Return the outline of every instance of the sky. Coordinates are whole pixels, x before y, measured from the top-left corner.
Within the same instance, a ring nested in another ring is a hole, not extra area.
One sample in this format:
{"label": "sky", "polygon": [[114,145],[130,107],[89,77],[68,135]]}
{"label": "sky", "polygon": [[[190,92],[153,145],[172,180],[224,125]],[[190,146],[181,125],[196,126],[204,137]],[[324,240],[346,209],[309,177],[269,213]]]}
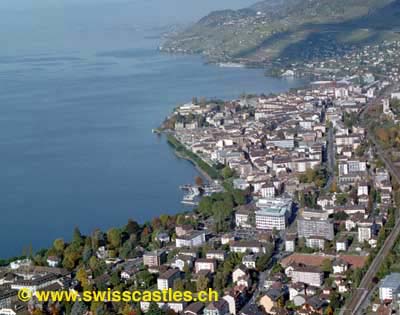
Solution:
{"label": "sky", "polygon": [[163,11],[167,14],[171,14],[178,11],[188,12],[190,16],[195,16],[198,18],[207,13],[213,10],[228,9],[236,9],[248,6],[256,2],[256,0],[0,0],[0,10],[24,10],[34,8],[67,7],[73,5],[87,5],[108,3],[110,4],[127,3],[127,2],[140,4],[140,2],[147,7],[159,11],[161,3]]}

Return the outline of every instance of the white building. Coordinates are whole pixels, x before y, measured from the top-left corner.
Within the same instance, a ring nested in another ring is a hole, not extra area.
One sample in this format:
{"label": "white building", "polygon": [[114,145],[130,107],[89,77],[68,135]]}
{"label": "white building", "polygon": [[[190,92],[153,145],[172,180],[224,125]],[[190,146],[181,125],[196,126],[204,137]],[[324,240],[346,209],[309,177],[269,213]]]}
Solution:
{"label": "white building", "polygon": [[177,248],[184,247],[194,247],[202,245],[206,240],[205,236],[205,232],[201,231],[195,231],[193,232],[176,238],[176,246]]}
{"label": "white building", "polygon": [[368,241],[371,239],[372,235],[372,223],[367,221],[368,222],[360,222],[356,225],[358,225],[358,241],[361,243],[365,242],[363,241]]}
{"label": "white building", "polygon": [[286,228],[288,218],[291,214],[292,208],[292,200],[287,198],[265,198],[258,201],[256,205],[259,210],[255,213],[256,228],[264,230],[271,230],[275,229],[279,231]]}
{"label": "white building", "polygon": [[323,273],[319,268],[308,266],[288,266],[290,267],[286,268],[285,273],[290,277],[291,277],[293,283],[302,283],[317,287],[321,287],[323,283],[324,278],[324,274]]}
{"label": "white building", "polygon": [[392,273],[388,275],[381,281],[381,283],[379,287],[379,297],[381,301],[390,301],[392,300],[394,295],[400,288],[400,273]]}
{"label": "white building", "polygon": [[348,246],[348,242],[347,239],[341,239],[336,241],[336,250],[337,252],[342,251],[347,251]]}
{"label": "white building", "polygon": [[170,269],[158,277],[157,282],[157,289],[160,290],[167,290],[172,287],[175,280],[180,278],[180,271],[177,269]]}

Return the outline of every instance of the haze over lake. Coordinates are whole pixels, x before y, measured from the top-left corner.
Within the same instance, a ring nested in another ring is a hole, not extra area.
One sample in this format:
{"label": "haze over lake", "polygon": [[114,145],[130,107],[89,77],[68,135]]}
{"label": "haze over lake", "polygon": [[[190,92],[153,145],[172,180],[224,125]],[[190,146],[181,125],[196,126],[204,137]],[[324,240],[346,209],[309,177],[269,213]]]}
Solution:
{"label": "haze over lake", "polygon": [[263,70],[255,70],[206,66],[197,56],[172,56],[158,53],[157,48],[160,43],[160,34],[171,24],[183,24],[193,22],[211,10],[247,6],[254,1],[236,0],[206,0],[70,1],[3,0],[0,5],[0,149],[1,174],[0,179],[0,257],[22,254],[22,248],[32,244],[35,249],[47,246],[57,237],[69,239],[75,225],[87,233],[98,227],[105,229],[125,224],[129,217],[142,222],[162,213],[175,213],[181,210],[179,185],[192,182],[197,173],[190,163],[177,158],[164,139],[150,133],[177,104],[189,101],[194,95],[228,99],[236,97],[242,92],[263,93],[283,91],[300,83],[263,77]]}

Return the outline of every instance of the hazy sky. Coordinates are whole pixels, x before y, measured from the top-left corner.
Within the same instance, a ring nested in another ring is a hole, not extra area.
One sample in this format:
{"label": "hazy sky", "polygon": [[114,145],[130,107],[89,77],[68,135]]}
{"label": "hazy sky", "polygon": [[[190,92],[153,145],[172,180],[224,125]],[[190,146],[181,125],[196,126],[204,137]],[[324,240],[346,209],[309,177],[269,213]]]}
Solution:
{"label": "hazy sky", "polygon": [[190,13],[190,15],[197,16],[203,15],[212,10],[225,9],[230,8],[235,9],[245,7],[254,3],[258,0],[0,0],[0,9],[22,9],[35,8],[58,7],[62,7],[74,5],[80,5],[106,3],[114,4],[123,3],[137,3],[142,2],[143,4],[156,10],[161,8],[169,14],[177,10]]}

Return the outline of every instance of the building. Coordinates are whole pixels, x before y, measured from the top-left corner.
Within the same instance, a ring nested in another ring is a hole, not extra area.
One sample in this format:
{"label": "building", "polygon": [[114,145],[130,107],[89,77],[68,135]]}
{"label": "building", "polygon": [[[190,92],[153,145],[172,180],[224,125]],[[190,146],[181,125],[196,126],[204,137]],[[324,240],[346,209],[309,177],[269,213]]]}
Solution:
{"label": "building", "polygon": [[42,274],[38,276],[34,276],[33,278],[26,280],[18,280],[12,283],[11,284],[11,289],[14,290],[19,290],[23,288],[27,289],[34,293],[38,290],[40,290],[51,285],[55,283],[60,279],[59,275],[47,273],[49,274]]}
{"label": "building", "polygon": [[176,246],[177,248],[184,247],[194,247],[202,245],[206,240],[205,236],[205,232],[201,231],[194,231],[187,234],[177,237],[176,238]]}
{"label": "building", "polygon": [[195,262],[195,272],[197,273],[202,270],[206,270],[212,272],[210,273],[214,273],[216,270],[217,264],[215,259],[209,259],[205,258],[207,259],[197,259]]}
{"label": "building", "polygon": [[297,265],[293,266],[289,266],[284,272],[288,274],[287,275],[291,277],[293,283],[304,283],[313,286],[317,287],[321,287],[323,283],[324,277],[324,273],[317,267],[308,266],[302,265]]}
{"label": "building", "polygon": [[246,267],[243,265],[239,265],[241,266],[236,267],[232,273],[232,277],[233,283],[235,283],[239,281],[239,279],[245,277],[248,273]]}
{"label": "building", "polygon": [[229,306],[226,300],[222,299],[219,300],[219,301],[211,303],[204,308],[204,315],[224,315],[229,314]]}
{"label": "building", "polygon": [[372,236],[372,232],[373,222],[372,222],[369,220],[365,220],[357,223],[358,229],[358,240],[361,244],[362,243],[366,241],[368,242],[371,238]]}
{"label": "building", "polygon": [[294,235],[286,235],[285,244],[285,251],[290,252],[294,252],[295,250],[296,240],[296,236]]}
{"label": "building", "polygon": [[206,258],[209,259],[215,259],[219,261],[224,261],[226,257],[226,252],[222,250],[210,250],[206,252]]}
{"label": "building", "polygon": [[186,315],[201,315],[203,314],[204,304],[200,302],[194,302],[196,303],[192,303],[184,309],[183,314]]}
{"label": "building", "polygon": [[59,257],[55,256],[49,256],[46,261],[49,267],[58,267],[60,265],[61,261],[61,259]]}
{"label": "building", "polygon": [[170,269],[159,276],[157,280],[157,289],[160,290],[168,290],[168,289],[173,287],[173,282],[181,277],[180,271],[177,269]]}
{"label": "building", "polygon": [[336,250],[337,252],[342,251],[347,251],[348,246],[348,242],[347,238],[341,238],[336,241]]}
{"label": "building", "polygon": [[308,236],[310,237],[306,238],[306,245],[307,247],[319,250],[324,250],[325,246],[325,240],[323,237],[317,236]]}
{"label": "building", "polygon": [[256,256],[254,255],[247,255],[242,258],[242,264],[246,266],[249,269],[256,269]]}
{"label": "building", "polygon": [[332,221],[328,219],[308,218],[302,217],[297,220],[297,224],[298,234],[299,237],[305,237],[306,239],[312,236],[316,236],[324,238],[328,240],[333,240],[334,236],[334,229]]}
{"label": "building", "polygon": [[268,314],[271,314],[273,308],[279,307],[278,306],[280,300],[282,304],[283,302],[284,304],[284,291],[278,289],[272,288],[268,290],[267,291],[264,296],[262,296],[260,300],[260,304]]}
{"label": "building", "polygon": [[267,198],[258,200],[257,205],[256,203],[258,209],[255,214],[256,228],[263,230],[285,230],[287,223],[292,211],[292,200],[287,198]]}
{"label": "building", "polygon": [[395,294],[399,291],[400,287],[400,273],[392,273],[388,275],[381,281],[381,283],[379,287],[379,297],[381,301],[392,301]]}
{"label": "building", "polygon": [[156,250],[154,251],[145,253],[143,256],[143,263],[145,266],[152,267],[158,267],[165,263],[167,258],[167,254],[166,254],[165,250]]}
{"label": "building", "polygon": [[250,209],[246,206],[242,206],[238,208],[235,213],[235,223],[236,227],[241,228],[250,228],[252,227],[251,220],[252,216],[254,221],[254,211]]}
{"label": "building", "polygon": [[259,241],[235,241],[230,244],[230,250],[234,252],[243,253],[244,253],[248,252],[257,254],[261,253],[265,253],[265,249]]}

